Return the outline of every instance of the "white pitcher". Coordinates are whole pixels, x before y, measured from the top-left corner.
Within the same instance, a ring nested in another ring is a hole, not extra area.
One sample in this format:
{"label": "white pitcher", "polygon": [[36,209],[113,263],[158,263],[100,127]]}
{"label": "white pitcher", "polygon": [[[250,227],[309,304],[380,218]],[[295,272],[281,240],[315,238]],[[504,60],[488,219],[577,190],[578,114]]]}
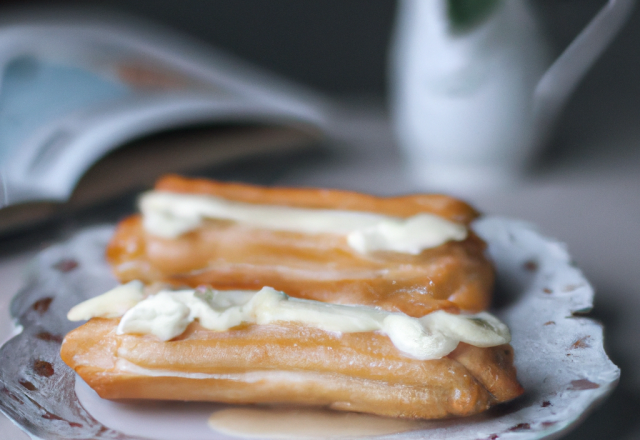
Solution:
{"label": "white pitcher", "polygon": [[484,0],[487,9],[477,22],[458,29],[452,22],[451,0],[401,0],[391,55],[391,106],[398,142],[404,151],[410,174],[419,182],[436,189],[467,191],[471,188],[500,186],[515,180],[538,148],[542,146],[565,102],[588,69],[604,50],[625,22],[634,6],[635,0],[610,0],[554,63],[550,58],[545,41],[541,35],[534,16],[525,0]]}

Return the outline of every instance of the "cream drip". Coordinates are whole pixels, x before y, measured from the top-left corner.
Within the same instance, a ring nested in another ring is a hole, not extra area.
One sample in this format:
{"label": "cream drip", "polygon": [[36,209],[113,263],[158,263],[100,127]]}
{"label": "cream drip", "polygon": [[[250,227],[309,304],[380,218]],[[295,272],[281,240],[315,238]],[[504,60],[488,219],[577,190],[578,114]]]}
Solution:
{"label": "cream drip", "polygon": [[208,420],[209,426],[214,430],[231,436],[252,439],[309,439],[341,439],[368,438],[427,428],[428,422],[416,420],[386,417],[380,417],[368,414],[332,411],[325,409],[300,407],[290,408],[268,407],[245,407],[241,408],[231,407],[214,412]]}

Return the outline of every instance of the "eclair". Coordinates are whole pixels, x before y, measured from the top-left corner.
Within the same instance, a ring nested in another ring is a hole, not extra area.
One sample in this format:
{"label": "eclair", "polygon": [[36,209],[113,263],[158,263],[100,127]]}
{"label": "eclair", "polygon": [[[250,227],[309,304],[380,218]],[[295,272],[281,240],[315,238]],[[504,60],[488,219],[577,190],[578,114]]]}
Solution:
{"label": "eclair", "polygon": [[338,190],[271,188],[168,176],[140,198],[141,213],[121,221],[108,247],[107,258],[122,284],[109,292],[73,307],[68,319],[89,321],[65,336],[60,356],[103,398],[213,401],[237,404],[303,404],[398,417],[431,419],[475,414],[520,395],[524,391],[517,381],[508,327],[487,312],[494,280],[493,267],[484,254],[485,244],[469,227],[477,212],[463,202],[442,195],[419,195],[385,198]]}
{"label": "eclair", "polygon": [[292,298],[267,286],[259,291],[220,291],[200,289],[165,290],[146,296],[141,282],[133,281],[74,307],[69,314],[71,320],[93,319],[67,335],[62,345],[61,356],[101,397],[109,399],[132,399],[191,400],[233,403],[296,404],[325,406],[333,409],[366,412],[386,416],[427,419],[471,415],[519,395],[523,391],[517,381],[508,328],[485,311],[478,314],[453,314],[440,310],[417,319],[400,312],[389,312],[367,306],[339,305]]}
{"label": "eclair", "polygon": [[494,282],[493,267],[484,254],[485,244],[468,226],[478,213],[467,204],[444,195],[416,195],[386,198],[338,190],[277,188],[169,176],[159,180],[154,190],[143,195],[140,200],[141,214],[130,217],[120,223],[107,250],[107,257],[117,277],[123,282],[137,279],[147,283],[161,281],[177,286],[207,285],[221,289],[259,289],[269,286],[295,297],[342,304],[363,304],[420,317],[438,309],[473,313],[488,309]]}

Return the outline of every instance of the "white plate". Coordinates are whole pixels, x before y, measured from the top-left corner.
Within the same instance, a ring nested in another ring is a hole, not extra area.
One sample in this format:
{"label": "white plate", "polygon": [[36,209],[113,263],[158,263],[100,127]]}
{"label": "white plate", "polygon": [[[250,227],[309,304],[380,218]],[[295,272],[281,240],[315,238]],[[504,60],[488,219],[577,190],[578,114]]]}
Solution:
{"label": "white plate", "polygon": [[[609,359],[604,351],[601,325],[582,316],[592,307],[593,290],[578,268],[574,267],[563,244],[540,236],[530,225],[517,221],[487,217],[475,223],[475,229],[489,244],[489,252],[496,265],[499,280],[495,301],[495,311],[511,328],[519,380],[527,391],[524,396],[479,415],[467,418],[428,422],[426,429],[384,436],[381,438],[424,439],[537,439],[557,437],[582,418],[590,408],[612,390],[619,377],[619,370]],[[0,351],[0,408],[29,434],[45,439],[76,437],[131,439],[141,435],[159,440],[184,438],[179,434],[186,432],[203,439],[231,438],[206,428],[207,415],[221,405],[186,407],[192,417],[186,419],[179,409],[167,411],[163,403],[156,411],[148,411],[148,404],[137,407],[91,399],[90,392],[82,397],[93,416],[81,406],[74,390],[75,375],[58,357],[61,336],[74,326],[65,319],[68,308],[86,298],[102,293],[116,283],[103,259],[104,246],[114,230],[111,226],[85,230],[66,242],[43,251],[32,264],[27,287],[13,300],[12,313],[24,328],[23,332],[4,345]]]}

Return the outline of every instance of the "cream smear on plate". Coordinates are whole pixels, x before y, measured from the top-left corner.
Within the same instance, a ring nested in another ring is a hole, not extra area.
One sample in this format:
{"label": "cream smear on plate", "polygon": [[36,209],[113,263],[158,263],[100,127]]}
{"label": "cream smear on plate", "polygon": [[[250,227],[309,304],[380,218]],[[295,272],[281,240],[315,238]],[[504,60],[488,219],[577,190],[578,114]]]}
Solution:
{"label": "cream smear on plate", "polygon": [[379,436],[415,430],[425,427],[428,422],[404,419],[380,417],[366,414],[333,411],[313,408],[289,408],[231,407],[214,412],[208,419],[209,426],[216,431],[230,435],[248,438],[307,439],[345,438]]}

